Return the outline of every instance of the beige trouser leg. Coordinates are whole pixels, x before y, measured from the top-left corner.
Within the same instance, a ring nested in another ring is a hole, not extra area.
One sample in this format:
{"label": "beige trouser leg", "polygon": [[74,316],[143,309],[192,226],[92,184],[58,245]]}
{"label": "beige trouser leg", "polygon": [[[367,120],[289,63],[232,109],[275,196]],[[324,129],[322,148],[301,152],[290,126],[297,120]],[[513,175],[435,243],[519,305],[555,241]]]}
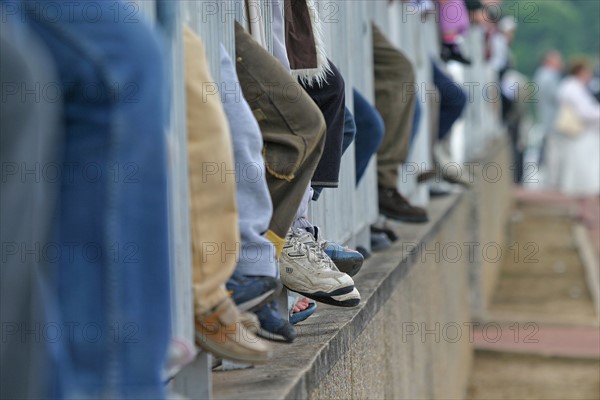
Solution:
{"label": "beige trouser leg", "polygon": [[405,161],[408,153],[412,128],[416,96],[415,78],[414,69],[409,59],[389,42],[376,26],[373,26],[373,48],[376,107],[385,122],[385,134],[377,155],[378,185],[387,188],[397,188],[398,176],[398,169],[401,163]]}
{"label": "beige trouser leg", "polygon": [[193,283],[196,313],[204,313],[212,309],[228,296],[224,286],[235,269],[237,255],[235,250],[239,242],[239,234],[235,188],[235,180],[228,174],[224,180],[220,171],[230,171],[235,170],[230,132],[219,95],[206,95],[206,85],[214,82],[210,75],[202,41],[186,26],[184,33],[185,57],[185,76],[187,109],[190,199],[193,255]]}

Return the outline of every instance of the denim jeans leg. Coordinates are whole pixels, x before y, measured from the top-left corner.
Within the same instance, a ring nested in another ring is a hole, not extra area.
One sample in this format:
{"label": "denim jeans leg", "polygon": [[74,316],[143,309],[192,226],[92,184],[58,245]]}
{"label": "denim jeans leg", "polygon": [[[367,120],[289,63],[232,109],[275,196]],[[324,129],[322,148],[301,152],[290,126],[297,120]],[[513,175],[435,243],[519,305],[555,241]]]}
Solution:
{"label": "denim jeans leg", "polygon": [[356,127],[355,149],[356,167],[356,183],[358,183],[364,174],[371,158],[377,152],[385,134],[385,129],[383,119],[374,107],[355,89],[353,90],[354,104],[354,116]]}
{"label": "denim jeans leg", "polygon": [[[158,39],[141,15],[133,24],[114,18],[115,2],[93,2],[99,17],[91,23],[83,13],[69,13],[70,1],[53,2],[64,7],[58,19],[48,20],[42,12],[41,2],[27,1],[32,10],[28,15],[31,25],[43,40],[56,60],[63,97],[66,138],[64,163],[72,173],[63,176],[57,238],[63,255],[58,262],[58,286],[60,318],[70,334],[63,336],[64,352],[58,366],[63,397],[93,398],[104,397],[138,398],[143,397],[163,398],[166,392],[161,377],[170,333],[170,311],[165,128],[167,117],[164,101],[166,95],[164,55]],[[91,0],[77,3],[85,7]],[[118,2],[117,7],[126,7],[126,3]]]}
{"label": "denim jeans leg", "polygon": [[422,107],[420,103],[420,99],[417,95],[416,97],[415,106],[413,117],[413,124],[411,133],[411,137],[409,147],[412,147],[418,132],[420,126],[422,110]]}
{"label": "denim jeans leg", "polygon": [[466,105],[467,100],[466,95],[462,88],[449,77],[441,71],[441,70],[432,60],[433,76],[434,84],[440,93],[439,116],[438,139],[442,140],[448,135],[453,125],[461,115]]}

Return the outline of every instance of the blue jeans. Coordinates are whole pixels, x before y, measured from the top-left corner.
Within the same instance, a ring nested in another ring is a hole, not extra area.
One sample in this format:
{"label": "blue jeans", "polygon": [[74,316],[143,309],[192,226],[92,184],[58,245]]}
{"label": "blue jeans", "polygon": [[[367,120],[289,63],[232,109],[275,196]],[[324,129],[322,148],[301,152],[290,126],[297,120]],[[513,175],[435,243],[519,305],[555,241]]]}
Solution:
{"label": "blue jeans", "polygon": [[356,183],[358,184],[367,169],[370,159],[377,151],[383,139],[385,132],[385,128],[383,120],[378,111],[355,89],[353,90],[354,104],[354,118],[356,126],[355,152],[356,172]]}
{"label": "blue jeans", "polygon": [[[138,21],[124,21],[126,3],[120,3],[120,18],[115,18],[115,2],[52,2],[64,6],[59,20],[46,18],[42,1],[25,1],[26,6],[34,6],[28,14],[29,22],[54,57],[61,88],[65,134],[63,165],[69,168],[63,176],[55,238],[61,253],[55,265],[58,306],[54,313],[63,334],[57,343],[56,376],[58,387],[55,396],[85,398],[140,398],[144,397],[161,398],[165,395],[161,374],[166,355],[170,331],[170,311],[165,128],[168,118],[164,100],[168,98],[164,60],[168,60],[158,39],[140,13],[132,17]],[[91,22],[89,13],[68,11],[75,3],[85,7],[92,4],[99,17]]]}
{"label": "blue jeans", "polygon": [[440,94],[440,110],[439,115],[438,138],[441,140],[447,136],[456,120],[460,117],[466,105],[467,99],[466,95],[462,88],[449,77],[441,71],[435,62],[431,61],[433,72],[434,85],[435,85]]}

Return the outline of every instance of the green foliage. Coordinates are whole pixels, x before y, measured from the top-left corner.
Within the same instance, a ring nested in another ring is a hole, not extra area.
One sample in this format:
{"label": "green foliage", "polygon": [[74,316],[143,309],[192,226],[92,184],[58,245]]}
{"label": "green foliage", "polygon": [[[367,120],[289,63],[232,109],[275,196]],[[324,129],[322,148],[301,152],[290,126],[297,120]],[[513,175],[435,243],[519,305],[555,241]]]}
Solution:
{"label": "green foliage", "polygon": [[518,24],[517,33],[513,46],[513,50],[517,68],[528,76],[532,76],[543,54],[548,50],[555,48],[562,52],[566,60],[577,55],[586,55],[590,57],[598,57],[600,49],[600,0],[504,0],[502,6],[503,15],[512,15],[516,17]]}

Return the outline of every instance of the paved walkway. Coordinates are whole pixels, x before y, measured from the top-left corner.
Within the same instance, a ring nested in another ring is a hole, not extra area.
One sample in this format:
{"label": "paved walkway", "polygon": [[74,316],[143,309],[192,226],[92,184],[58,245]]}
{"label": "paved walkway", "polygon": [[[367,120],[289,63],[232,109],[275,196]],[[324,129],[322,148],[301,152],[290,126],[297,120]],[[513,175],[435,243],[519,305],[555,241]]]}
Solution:
{"label": "paved walkway", "polygon": [[541,355],[573,358],[600,359],[600,330],[595,327],[565,327],[538,325],[539,329],[533,325],[527,325],[522,323],[517,325],[501,324],[502,335],[496,335],[497,328],[489,326],[486,333],[482,330],[476,330],[474,335],[476,349]]}
{"label": "paved walkway", "polygon": [[[588,398],[590,394],[599,395],[600,337],[598,310],[594,305],[594,297],[586,284],[590,271],[600,267],[600,203],[598,199],[585,203],[554,193],[515,189],[515,210],[521,223],[513,223],[511,240],[534,241],[539,245],[539,261],[535,264],[525,264],[511,260],[504,261],[489,312],[490,320],[474,333],[474,345],[477,350],[469,397],[475,399],[518,399]],[[587,247],[592,257],[583,257],[581,241],[574,233],[578,224],[585,225],[589,239]],[[564,379],[574,383],[573,387],[555,386]],[[498,372],[497,378],[487,377],[492,369]],[[585,270],[583,258],[587,261],[589,268]]]}
{"label": "paved walkway", "polygon": [[573,211],[579,215],[584,216],[584,222],[593,244],[595,244],[597,253],[600,260],[600,197],[585,202],[581,202],[557,192],[553,192],[534,190],[529,190],[521,188],[515,188],[514,193],[515,200],[519,201],[536,203],[542,205],[555,205],[562,206]]}

